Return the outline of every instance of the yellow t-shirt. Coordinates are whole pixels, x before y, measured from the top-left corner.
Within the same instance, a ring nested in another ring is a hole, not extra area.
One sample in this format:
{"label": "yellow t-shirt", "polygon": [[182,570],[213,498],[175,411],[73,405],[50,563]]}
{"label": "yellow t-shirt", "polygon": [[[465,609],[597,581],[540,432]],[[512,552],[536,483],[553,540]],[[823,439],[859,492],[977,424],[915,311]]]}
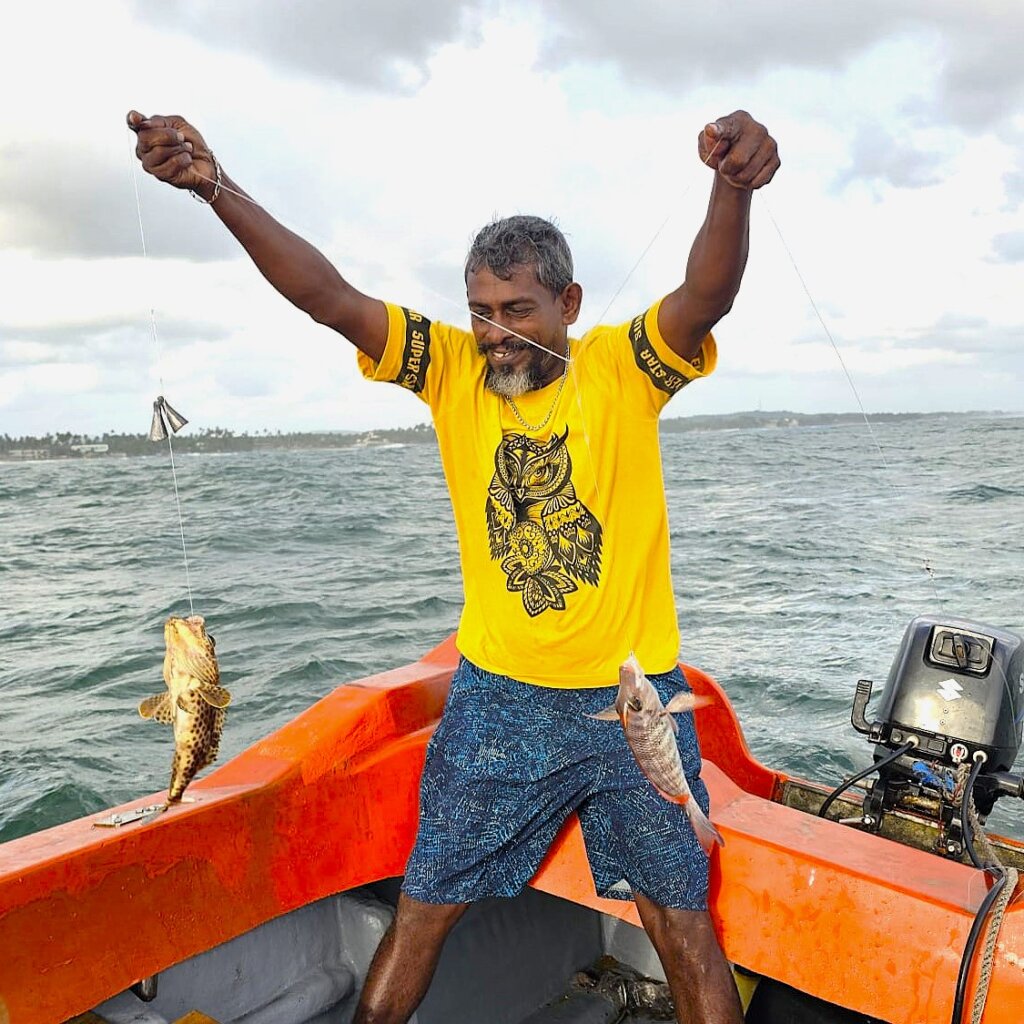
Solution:
{"label": "yellow t-shirt", "polygon": [[[717,358],[711,334],[691,364],[670,351],[656,327],[659,303],[627,324],[596,327],[569,343],[572,363],[550,420],[540,431],[527,431],[504,399],[484,387],[486,365],[472,334],[388,303],[389,335],[380,364],[360,352],[358,365],[366,378],[396,383],[416,393],[431,408],[458,533],[465,599],[456,643],[462,654],[482,668],[529,683],[553,687],[593,687],[618,683],[618,668],[632,650],[648,673],[670,671],[679,655],[679,636],[670,572],[668,523],[658,436],[658,416],[668,400],[688,382],[712,372]],[[559,380],[514,401],[526,423],[540,423],[555,400]]]}

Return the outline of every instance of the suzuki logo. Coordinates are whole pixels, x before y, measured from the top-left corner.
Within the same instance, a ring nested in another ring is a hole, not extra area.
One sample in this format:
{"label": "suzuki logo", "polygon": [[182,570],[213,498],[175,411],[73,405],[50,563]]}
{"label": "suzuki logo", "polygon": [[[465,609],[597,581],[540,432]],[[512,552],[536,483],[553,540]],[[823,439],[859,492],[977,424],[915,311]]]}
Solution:
{"label": "suzuki logo", "polygon": [[949,678],[939,683],[937,687],[937,692],[944,700],[948,702],[956,700],[961,697],[963,688],[956,680]]}

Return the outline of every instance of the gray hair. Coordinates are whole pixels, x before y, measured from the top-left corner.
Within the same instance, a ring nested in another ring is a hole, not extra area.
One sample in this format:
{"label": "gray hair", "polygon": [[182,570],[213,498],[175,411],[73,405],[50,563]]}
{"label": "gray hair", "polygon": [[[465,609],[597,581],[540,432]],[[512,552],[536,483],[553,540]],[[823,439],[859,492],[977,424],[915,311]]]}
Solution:
{"label": "gray hair", "polygon": [[532,267],[540,284],[557,297],[573,280],[573,263],[571,253],[564,235],[552,222],[536,216],[517,215],[493,221],[478,232],[471,245],[465,264],[465,275],[485,268],[502,280],[508,280],[518,267]]}

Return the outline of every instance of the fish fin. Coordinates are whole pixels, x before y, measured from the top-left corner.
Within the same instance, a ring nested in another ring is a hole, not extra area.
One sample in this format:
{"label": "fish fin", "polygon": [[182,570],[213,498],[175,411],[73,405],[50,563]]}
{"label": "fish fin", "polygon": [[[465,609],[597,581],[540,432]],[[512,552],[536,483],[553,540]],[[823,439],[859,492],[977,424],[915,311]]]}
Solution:
{"label": "fish fin", "polygon": [[173,709],[170,699],[170,694],[167,692],[149,697],[140,702],[138,709],[140,716],[145,719],[152,719],[163,724],[173,724]]}
{"label": "fish fin", "polygon": [[710,698],[692,693],[684,690],[674,694],[665,706],[665,710],[670,713],[682,713],[689,712],[713,702]]}
{"label": "fish fin", "polygon": [[217,663],[214,659],[206,658],[204,659],[196,658],[191,661],[190,666],[196,678],[204,685],[215,686],[219,686],[219,667]]}
{"label": "fish fin", "polygon": [[679,728],[677,723],[667,708],[665,708],[661,713],[667,720],[667,722],[674,735],[678,736]]}
{"label": "fish fin", "polygon": [[192,709],[188,707],[187,703],[185,703],[185,693],[180,693],[177,699],[177,707],[185,713],[192,713]]}
{"label": "fish fin", "polygon": [[614,704],[594,714],[588,714],[586,717],[598,720],[607,721],[614,721],[619,719],[619,714]]}
{"label": "fish fin", "polygon": [[231,703],[231,693],[225,688],[220,686],[210,685],[205,685],[199,689],[198,693],[203,700],[212,707],[219,709],[224,709]]}
{"label": "fish fin", "polygon": [[703,812],[695,800],[691,798],[685,802],[685,809],[698,841],[705,853],[709,856],[716,844],[724,847],[724,840],[720,833],[711,821]]}

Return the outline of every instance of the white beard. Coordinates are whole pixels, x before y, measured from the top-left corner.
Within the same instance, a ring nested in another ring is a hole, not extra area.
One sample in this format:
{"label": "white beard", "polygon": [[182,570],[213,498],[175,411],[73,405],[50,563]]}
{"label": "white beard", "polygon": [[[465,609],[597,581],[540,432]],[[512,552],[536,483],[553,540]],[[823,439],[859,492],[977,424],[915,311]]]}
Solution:
{"label": "white beard", "polygon": [[507,398],[515,398],[537,388],[537,381],[535,375],[530,367],[520,370],[496,370],[489,367],[485,376],[485,386],[494,393]]}

